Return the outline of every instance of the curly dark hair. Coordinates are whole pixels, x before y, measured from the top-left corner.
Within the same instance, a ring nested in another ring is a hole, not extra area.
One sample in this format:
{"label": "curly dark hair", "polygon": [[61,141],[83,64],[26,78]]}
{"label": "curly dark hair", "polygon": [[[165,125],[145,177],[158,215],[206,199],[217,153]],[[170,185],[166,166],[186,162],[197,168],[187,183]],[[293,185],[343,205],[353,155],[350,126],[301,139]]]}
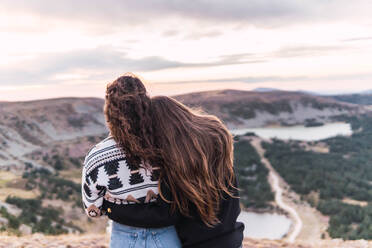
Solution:
{"label": "curly dark hair", "polygon": [[104,113],[110,132],[114,139],[123,150],[132,166],[140,167],[142,161],[152,163],[156,155],[156,150],[154,147],[154,136],[153,134],[151,114],[151,100],[147,93],[145,86],[140,79],[132,74],[126,74],[118,78],[107,86],[105,98]]}

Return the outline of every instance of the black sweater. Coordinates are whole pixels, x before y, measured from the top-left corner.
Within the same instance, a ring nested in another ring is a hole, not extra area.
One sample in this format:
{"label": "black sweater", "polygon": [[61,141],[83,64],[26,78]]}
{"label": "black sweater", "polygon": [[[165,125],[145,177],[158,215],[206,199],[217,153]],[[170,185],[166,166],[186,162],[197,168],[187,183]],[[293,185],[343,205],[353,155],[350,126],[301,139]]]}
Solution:
{"label": "black sweater", "polygon": [[[119,205],[106,201],[103,204],[103,209],[111,220],[126,225],[147,228],[157,228],[175,225],[179,237],[183,247],[194,248],[237,248],[241,246],[243,237],[244,224],[236,221],[240,211],[239,199],[230,197],[225,194],[225,199],[220,202],[220,211],[218,217],[221,223],[211,228],[205,225],[197,213],[195,207],[190,208],[191,217],[186,217],[177,212],[172,214],[170,210],[170,205],[163,201],[159,195],[158,201],[147,204],[125,204]],[[170,194],[168,189],[162,186],[162,192],[169,200]],[[234,195],[238,196],[237,190]],[[111,211],[105,211],[109,208]]]}

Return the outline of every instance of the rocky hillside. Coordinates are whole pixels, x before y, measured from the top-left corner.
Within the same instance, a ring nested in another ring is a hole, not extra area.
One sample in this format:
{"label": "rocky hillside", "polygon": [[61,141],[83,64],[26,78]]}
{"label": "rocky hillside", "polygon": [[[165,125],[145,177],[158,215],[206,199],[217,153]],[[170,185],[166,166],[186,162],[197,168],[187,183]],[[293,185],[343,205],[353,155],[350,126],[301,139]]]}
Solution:
{"label": "rocky hillside", "polygon": [[324,122],[329,121],[332,117],[344,114],[352,114],[359,113],[364,111],[363,107],[353,104],[337,101],[333,99],[316,96],[298,92],[276,91],[262,92],[231,90],[219,90],[215,91],[201,92],[174,96],[175,98],[185,104],[196,108],[200,107],[207,112],[218,116],[223,119],[229,128],[240,128],[259,127],[271,124],[283,124],[287,125],[302,124],[309,122]]}
{"label": "rocky hillside", "polygon": [[[50,160],[44,156],[64,153],[74,158],[83,156],[90,143],[86,137],[96,137],[107,133],[104,117],[102,113],[103,105],[103,99],[95,98],[61,98],[22,102],[0,102],[0,167],[22,167],[26,163],[32,163],[34,167],[50,166]],[[326,98],[295,92],[276,91],[268,92],[240,91],[236,90],[219,90],[179,95],[174,97],[189,106],[200,107],[209,113],[214,114],[223,119],[230,128],[256,127],[271,124],[293,124],[304,123],[308,121],[324,122],[336,115],[356,113],[364,111],[363,107],[349,103],[339,102],[333,99]]]}
{"label": "rocky hillside", "polygon": [[[37,167],[49,165],[46,163],[42,164],[29,156],[38,151],[42,155],[52,149],[55,144],[87,137],[100,135],[107,132],[104,119],[102,112],[103,100],[96,98],[61,98],[59,99],[53,99],[22,102],[0,102],[0,167],[9,167],[22,166],[28,162]],[[86,151],[84,145],[81,150],[71,149],[76,157],[83,155]]]}
{"label": "rocky hillside", "polygon": [[92,145],[107,136],[104,117],[102,113],[103,100],[95,98],[62,98],[23,102],[0,102],[0,229],[9,231],[18,234],[27,234],[33,232],[41,232],[51,234],[57,234],[71,232],[93,231],[102,228],[106,225],[103,221],[92,224],[82,211],[81,196],[80,190],[81,168],[84,156]]}
{"label": "rocky hillside", "polygon": [[[57,237],[40,235],[39,233],[35,235],[25,236],[21,237],[0,235],[0,248],[32,248],[36,247],[51,248],[109,248],[109,237],[103,234],[93,235],[62,235]],[[372,243],[367,241],[349,241],[345,242],[341,240],[334,240],[320,241],[313,244],[298,242],[292,244],[281,241],[259,240],[245,239],[244,244],[244,248],[367,248],[372,246]]]}
{"label": "rocky hillside", "polygon": [[[46,154],[57,153],[66,152],[66,147],[70,149],[67,153],[73,157],[82,156],[86,149],[84,138],[91,136],[97,136],[107,133],[105,122],[102,112],[103,106],[103,99],[95,98],[61,98],[22,102],[0,102],[0,167],[11,166],[22,166],[28,162],[37,167],[46,166],[51,163],[43,163],[41,158]],[[189,106],[200,107],[207,112],[216,115],[224,120],[230,128],[256,127],[271,124],[296,124],[311,121],[325,122],[336,115],[356,113],[364,111],[362,106],[337,101],[333,99],[293,92],[278,91],[264,92],[229,90],[219,90],[215,91],[201,92],[175,96],[174,97]],[[80,145],[71,146],[71,140],[80,140],[72,143]]]}
{"label": "rocky hillside", "polygon": [[372,92],[368,93],[362,94],[350,94],[342,95],[328,96],[338,101],[345,102],[362,105],[372,105]]}

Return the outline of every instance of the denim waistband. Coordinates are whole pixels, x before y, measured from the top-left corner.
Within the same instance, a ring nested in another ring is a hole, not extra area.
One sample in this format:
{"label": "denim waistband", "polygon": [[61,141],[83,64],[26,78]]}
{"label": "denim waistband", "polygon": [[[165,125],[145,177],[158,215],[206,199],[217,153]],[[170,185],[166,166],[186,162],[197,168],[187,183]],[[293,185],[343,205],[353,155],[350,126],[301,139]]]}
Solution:
{"label": "denim waistband", "polygon": [[171,229],[175,229],[174,225],[160,228],[146,228],[130,226],[126,225],[113,221],[112,222],[112,226],[113,230],[115,230],[130,233],[135,233],[152,232],[161,233],[167,231]]}

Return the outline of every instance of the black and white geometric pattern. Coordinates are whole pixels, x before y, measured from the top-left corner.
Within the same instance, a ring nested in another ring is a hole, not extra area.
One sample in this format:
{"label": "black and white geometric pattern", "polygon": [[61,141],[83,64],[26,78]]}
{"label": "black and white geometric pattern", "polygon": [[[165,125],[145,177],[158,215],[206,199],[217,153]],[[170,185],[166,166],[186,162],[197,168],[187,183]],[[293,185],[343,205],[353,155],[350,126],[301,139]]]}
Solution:
{"label": "black and white geometric pattern", "polygon": [[156,200],[158,193],[158,186],[159,168],[155,166],[146,169],[142,167],[138,168],[129,164],[126,159],[125,155],[117,145],[112,136],[109,136],[97,144],[89,151],[85,158],[82,174],[82,195],[83,203],[86,213],[91,217],[96,217],[101,215],[100,210],[104,198],[112,202],[120,204],[124,204],[147,203]]}

